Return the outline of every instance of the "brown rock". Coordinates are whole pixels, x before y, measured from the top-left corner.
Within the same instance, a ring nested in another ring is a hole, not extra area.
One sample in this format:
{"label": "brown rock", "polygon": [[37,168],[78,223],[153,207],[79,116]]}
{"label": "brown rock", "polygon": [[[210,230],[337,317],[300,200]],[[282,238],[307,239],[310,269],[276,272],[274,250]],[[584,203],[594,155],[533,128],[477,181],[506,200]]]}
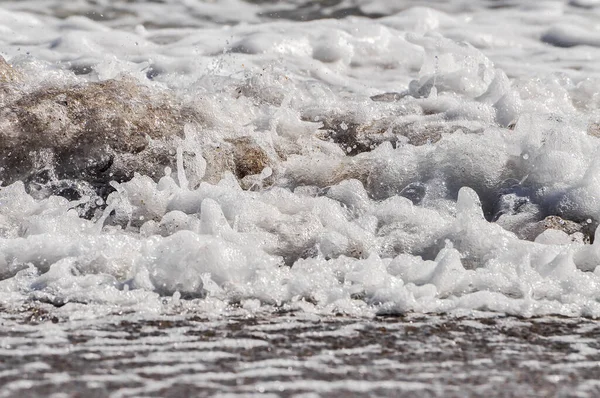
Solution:
{"label": "brown rock", "polygon": [[534,224],[527,230],[527,234],[530,240],[535,240],[535,238],[548,229],[558,230],[568,234],[572,241],[580,241],[584,243],[591,243],[593,231],[588,227],[587,223],[579,223],[569,220],[567,220],[555,215],[551,215],[540,221]]}
{"label": "brown rock", "polygon": [[[22,97],[0,110],[3,116],[14,119],[15,123],[11,136],[18,137],[19,144],[26,143],[30,148],[45,147],[63,148],[106,145],[120,152],[139,152],[147,146],[147,136],[156,139],[181,134],[184,122],[193,121],[193,112],[183,109],[175,103],[173,99],[165,94],[152,92],[148,89],[129,80],[110,80],[98,83],[90,83],[69,87],[53,87],[37,90]],[[7,132],[3,131],[2,137],[6,136]]]}
{"label": "brown rock", "polygon": [[235,163],[232,145],[226,142],[222,142],[220,143],[202,147],[202,155],[206,162],[206,168],[203,180],[216,185],[223,177],[223,172],[228,171],[235,175]]}
{"label": "brown rock", "polygon": [[0,56],[0,83],[9,83],[14,82],[20,80],[20,74],[8,64],[4,58]]}
{"label": "brown rock", "polygon": [[600,123],[592,123],[588,125],[587,132],[588,135],[598,138],[600,138]]}
{"label": "brown rock", "polygon": [[[107,184],[111,179],[124,180],[132,177],[137,168],[130,156],[148,149],[150,139],[162,140],[182,135],[185,123],[200,122],[199,117],[193,110],[184,106],[171,96],[140,85],[129,79],[124,79],[60,87],[43,87],[34,91],[15,96],[0,107],[0,151],[3,155],[0,161],[0,180],[9,183],[18,179],[38,178],[41,170],[50,168],[58,179],[71,178],[84,180],[94,184]],[[152,167],[159,171],[172,164],[171,155],[153,153],[150,157],[156,160]],[[120,156],[130,157],[126,162],[114,162]],[[39,153],[50,153],[40,158]],[[145,156],[139,156],[140,162]]]}
{"label": "brown rock", "polygon": [[250,137],[243,137],[228,141],[233,145],[233,154],[235,165],[235,174],[237,178],[242,179],[246,176],[260,174],[265,167],[269,166],[270,162],[267,154],[262,147]]}
{"label": "brown rock", "polygon": [[545,229],[555,229],[560,230],[570,235],[574,233],[582,231],[582,226],[578,223],[568,220],[563,219],[558,216],[553,215],[547,217],[540,222],[542,227]]}

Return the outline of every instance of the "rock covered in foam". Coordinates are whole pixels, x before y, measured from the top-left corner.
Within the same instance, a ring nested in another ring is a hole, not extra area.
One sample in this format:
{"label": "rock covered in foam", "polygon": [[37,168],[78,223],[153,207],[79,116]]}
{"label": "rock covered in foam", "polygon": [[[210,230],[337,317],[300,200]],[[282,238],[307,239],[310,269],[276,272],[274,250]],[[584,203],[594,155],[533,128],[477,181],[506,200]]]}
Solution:
{"label": "rock covered in foam", "polygon": [[547,217],[543,220],[535,224],[532,229],[537,233],[535,240],[537,242],[544,242],[549,241],[553,243],[556,241],[549,239],[553,236],[558,236],[557,232],[563,236],[563,240],[567,243],[573,242],[590,243],[593,236],[593,230],[586,222],[582,223],[577,223],[573,221],[566,220],[558,216],[553,215]]}
{"label": "rock covered in foam", "polygon": [[[7,155],[2,160],[2,180],[9,182],[26,177],[31,171],[41,167],[54,168],[58,178],[78,178],[99,183],[107,183],[111,180],[130,178],[135,170],[115,169],[115,158],[122,154],[139,153],[148,149],[151,141],[182,135],[184,123],[197,121],[197,116],[192,109],[185,108],[169,95],[155,92],[128,79],[122,79],[68,86],[54,86],[42,87],[15,97],[0,109],[3,120],[0,136],[0,150]],[[46,159],[30,156],[30,152],[46,153]],[[156,166],[165,165],[157,158]]]}
{"label": "rock covered in foam", "polygon": [[265,150],[253,138],[246,136],[231,140],[231,144],[233,145],[233,157],[235,165],[235,175],[242,180],[246,177],[260,174],[264,169],[270,165],[271,161]]}
{"label": "rock covered in foam", "polygon": [[[176,149],[184,139],[186,126],[193,126],[193,135],[202,135],[204,116],[198,107],[180,100],[169,92],[142,85],[133,79],[127,78],[67,85],[36,86],[28,91],[10,84],[21,74],[3,61],[0,65],[0,80],[9,83],[0,105],[0,150],[5,156],[0,161],[0,180],[6,184],[21,180],[34,184],[42,192],[58,194],[76,199],[84,193],[83,185],[91,184],[86,193],[96,193],[105,198],[112,189],[108,183],[127,181],[137,172],[157,179],[164,175],[165,167],[176,168]],[[225,171],[231,171],[247,189],[257,183],[257,176],[272,164],[277,154],[268,152],[257,140],[249,136],[235,136],[215,145],[197,146],[183,152],[184,166],[194,169],[201,156],[209,161],[203,172],[193,176],[195,186],[204,175],[208,181],[218,182]],[[261,176],[259,183],[270,176]]]}
{"label": "rock covered in foam", "polygon": [[20,80],[20,74],[9,64],[6,61],[1,55],[0,58],[0,83],[7,83],[14,82]]}

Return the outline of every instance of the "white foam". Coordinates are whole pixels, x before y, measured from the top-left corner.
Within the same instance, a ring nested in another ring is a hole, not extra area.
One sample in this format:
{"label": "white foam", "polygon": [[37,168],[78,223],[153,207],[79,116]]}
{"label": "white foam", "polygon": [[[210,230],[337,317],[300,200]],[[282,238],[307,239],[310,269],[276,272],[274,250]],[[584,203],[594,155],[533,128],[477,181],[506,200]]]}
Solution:
{"label": "white foam", "polygon": [[[157,182],[143,174],[116,186],[104,213],[92,221],[81,219],[66,198],[29,196],[21,182],[0,188],[0,292],[3,303],[16,304],[30,298],[48,300],[78,309],[73,319],[97,316],[113,305],[162,312],[164,296],[172,296],[172,308],[190,303],[218,314],[229,303],[240,303],[247,312],[259,311],[263,305],[283,305],[309,312],[345,312],[362,316],[378,312],[488,310],[528,316],[542,314],[599,316],[600,241],[590,245],[559,229],[540,231],[528,241],[521,239],[543,214],[557,214],[577,222],[590,219],[593,226],[600,220],[598,173],[598,138],[588,131],[598,119],[598,33],[593,24],[599,11],[593,2],[524,3],[492,12],[481,2],[450,2],[412,9],[390,2],[354,1],[362,13],[387,15],[380,19],[352,17],[304,22],[269,19],[269,13],[294,10],[293,4],[253,4],[234,0],[216,3],[171,1],[160,4],[119,3],[131,14],[99,23],[79,14],[60,19],[51,11],[59,2],[38,3],[46,11],[36,14],[17,2],[3,2],[0,25],[2,51],[23,75],[24,93],[45,84],[62,85],[130,76],[149,88],[168,91],[202,114],[203,124],[186,126],[173,157],[177,166]],[[219,163],[221,146],[243,136],[251,137],[269,158],[269,166],[240,182]],[[498,195],[511,194],[513,208],[525,197],[530,201],[513,214],[508,211],[491,223]],[[346,145],[323,136],[322,126],[331,121],[339,131],[358,135]],[[430,138],[416,147],[405,134],[410,127]],[[396,102],[374,102],[368,97],[385,92],[399,92]],[[92,69],[88,75],[74,76],[68,68],[84,65]],[[575,7],[589,7],[589,15],[578,13]],[[158,74],[146,78],[150,67]]]}

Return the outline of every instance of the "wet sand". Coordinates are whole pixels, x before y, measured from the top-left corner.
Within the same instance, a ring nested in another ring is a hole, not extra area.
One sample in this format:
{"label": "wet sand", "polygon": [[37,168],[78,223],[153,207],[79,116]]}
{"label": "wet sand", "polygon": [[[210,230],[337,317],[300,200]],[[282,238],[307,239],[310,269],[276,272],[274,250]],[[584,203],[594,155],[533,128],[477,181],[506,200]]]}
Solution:
{"label": "wet sand", "polygon": [[209,319],[197,314],[160,316],[144,319],[131,314],[114,315],[101,319],[71,321],[57,317],[38,306],[19,313],[4,313],[0,319],[0,397],[22,396],[39,397],[112,397],[253,396],[309,397],[368,396],[388,397],[479,396],[597,396],[600,392],[600,324],[597,320],[552,317],[522,318],[488,315],[468,316],[410,314],[406,316],[360,319],[343,316],[324,317],[301,313],[275,313],[256,316],[228,316]]}

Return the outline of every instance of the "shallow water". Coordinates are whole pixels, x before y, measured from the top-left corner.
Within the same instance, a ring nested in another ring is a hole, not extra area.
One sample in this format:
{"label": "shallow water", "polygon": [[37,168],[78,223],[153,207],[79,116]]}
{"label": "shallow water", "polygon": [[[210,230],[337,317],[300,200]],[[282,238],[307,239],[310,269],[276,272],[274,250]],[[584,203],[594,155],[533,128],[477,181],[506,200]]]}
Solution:
{"label": "shallow water", "polygon": [[333,397],[350,394],[354,396],[502,396],[515,394],[533,396],[596,396],[600,388],[597,379],[600,363],[598,337],[600,325],[593,320],[549,317],[523,319],[482,313],[465,316],[436,316],[410,315],[406,317],[365,319],[280,312],[249,316],[233,310],[226,318],[210,319],[201,314],[165,315],[147,318],[132,314],[114,315],[102,323],[95,320],[67,322],[36,307],[19,314],[3,315],[2,322],[9,331],[0,342],[2,396],[49,396],[53,394],[126,397],[141,396],[273,396],[294,397],[317,396]]}

